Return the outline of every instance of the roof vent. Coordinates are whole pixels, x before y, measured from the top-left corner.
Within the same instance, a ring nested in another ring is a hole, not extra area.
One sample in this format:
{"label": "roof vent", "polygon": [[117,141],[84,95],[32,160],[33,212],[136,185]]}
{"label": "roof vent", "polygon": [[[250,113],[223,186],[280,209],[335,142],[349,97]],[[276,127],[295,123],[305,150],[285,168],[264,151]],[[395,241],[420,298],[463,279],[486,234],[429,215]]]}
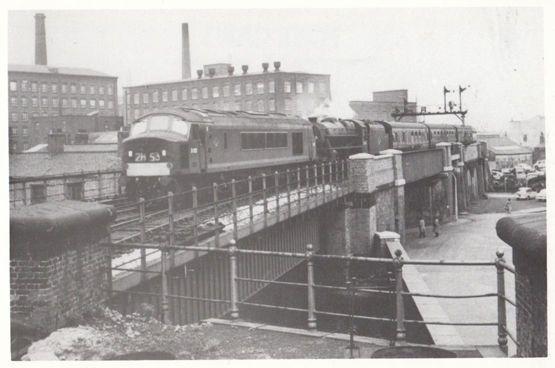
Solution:
{"label": "roof vent", "polygon": [[248,65],[242,65],[242,68],[243,74],[247,74],[248,70]]}
{"label": "roof vent", "polygon": [[229,65],[227,69],[228,73],[230,76],[234,74],[234,67],[235,66]]}
{"label": "roof vent", "polygon": [[275,71],[278,72],[280,71],[281,63],[280,61],[274,61],[273,66],[274,64]]}
{"label": "roof vent", "polygon": [[203,70],[202,69],[198,69],[197,71],[198,79],[201,79],[203,74]]}
{"label": "roof vent", "polygon": [[264,62],[266,63],[262,63],[263,72],[266,73],[268,72],[269,64],[270,63]]}
{"label": "roof vent", "polygon": [[209,68],[208,73],[210,78],[213,78],[215,74],[216,71],[215,68]]}

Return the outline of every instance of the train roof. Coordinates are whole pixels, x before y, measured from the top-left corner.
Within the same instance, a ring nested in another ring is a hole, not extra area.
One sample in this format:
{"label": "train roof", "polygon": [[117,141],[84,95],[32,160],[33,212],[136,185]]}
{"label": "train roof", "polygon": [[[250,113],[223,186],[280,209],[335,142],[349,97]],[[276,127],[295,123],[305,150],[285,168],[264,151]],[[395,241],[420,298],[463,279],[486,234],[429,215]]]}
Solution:
{"label": "train roof", "polygon": [[178,116],[189,122],[213,125],[224,125],[235,126],[233,125],[247,126],[251,125],[256,126],[263,124],[274,125],[283,127],[286,126],[293,126],[297,127],[305,125],[309,127],[310,123],[306,120],[297,116],[278,113],[263,113],[244,111],[232,111],[209,109],[199,109],[183,107],[160,109],[144,115],[134,121],[136,121],[151,115],[169,114]]}
{"label": "train roof", "polygon": [[426,127],[424,125],[420,123],[400,122],[386,121],[388,122],[384,121],[382,122],[394,128],[401,128],[418,129],[422,129]]}

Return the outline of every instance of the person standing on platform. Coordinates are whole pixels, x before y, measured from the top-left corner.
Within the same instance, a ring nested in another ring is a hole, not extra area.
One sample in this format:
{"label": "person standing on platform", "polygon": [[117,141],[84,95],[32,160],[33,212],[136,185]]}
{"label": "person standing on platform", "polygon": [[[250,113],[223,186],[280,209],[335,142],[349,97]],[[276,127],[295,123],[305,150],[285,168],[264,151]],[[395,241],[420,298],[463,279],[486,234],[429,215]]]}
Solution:
{"label": "person standing on platform", "polygon": [[426,238],[425,225],[426,227],[425,222],[423,214],[420,218],[419,223],[419,238]]}
{"label": "person standing on platform", "polygon": [[511,214],[512,206],[511,199],[509,198],[506,203],[505,206],[505,211],[507,214]]}

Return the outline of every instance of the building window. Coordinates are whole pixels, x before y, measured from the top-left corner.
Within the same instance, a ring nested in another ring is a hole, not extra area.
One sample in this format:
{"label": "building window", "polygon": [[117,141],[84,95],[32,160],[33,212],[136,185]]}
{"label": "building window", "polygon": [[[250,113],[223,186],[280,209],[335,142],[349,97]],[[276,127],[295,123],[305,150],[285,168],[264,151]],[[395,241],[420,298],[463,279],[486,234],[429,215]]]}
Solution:
{"label": "building window", "polygon": [[30,185],[31,191],[31,204],[40,203],[42,203],[46,201],[46,185],[44,184],[32,184]]}
{"label": "building window", "polygon": [[177,101],[178,99],[178,91],[176,90],[172,90],[172,101]]}
{"label": "building window", "polygon": [[80,103],[81,108],[86,108],[87,104],[87,103],[86,99],[82,99],[81,98]]}
{"label": "building window", "polygon": [[114,105],[113,101],[111,100],[109,100],[108,103],[108,107],[109,109],[113,109]]}
{"label": "building window", "polygon": [[66,98],[62,98],[62,107],[68,107],[68,99]]}
{"label": "building window", "polygon": [[75,94],[76,92],[77,94],[77,86],[75,84],[71,84],[70,89],[71,93]]}
{"label": "building window", "polygon": [[28,113],[26,112],[22,112],[21,115],[22,121],[28,121]]}
{"label": "building window", "polygon": [[269,81],[268,86],[268,93],[275,93],[275,82],[273,81]]}
{"label": "building window", "polygon": [[99,99],[98,102],[98,104],[100,108],[104,108],[105,106],[105,101],[103,99]]}
{"label": "building window", "polygon": [[288,81],[284,81],[284,93],[291,93],[291,82]]}
{"label": "building window", "polygon": [[236,101],[234,104],[234,110],[238,111],[241,110],[241,103],[240,101]]}
{"label": "building window", "polygon": [[90,94],[94,94],[96,93],[96,89],[95,86],[91,85],[89,88],[89,92]]}
{"label": "building window", "polygon": [[289,98],[284,100],[284,109],[286,112],[290,112],[292,109],[292,103],[291,98],[290,100]]}
{"label": "building window", "polygon": [[269,101],[268,99],[268,105],[269,111],[276,111],[275,106],[275,101],[274,99],[270,99]]}
{"label": "building window", "polygon": [[192,88],[191,93],[191,97],[194,101],[195,100],[199,98],[198,93],[198,89],[196,88]]}
{"label": "building window", "polygon": [[96,108],[96,100],[94,99],[92,99],[88,102],[90,103],[90,107],[94,108],[95,106]]}
{"label": "building window", "polygon": [[10,100],[10,104],[13,106],[17,106],[17,97],[11,97]]}
{"label": "building window", "polygon": [[158,103],[159,101],[158,95],[158,91],[154,91],[152,94],[152,102],[154,103]]}
{"label": "building window", "polygon": [[203,87],[202,90],[202,97],[203,99],[207,99],[208,97],[208,89],[207,87]]}
{"label": "building window", "polygon": [[63,83],[65,84],[62,84],[61,88],[61,92],[63,93],[67,93],[67,84]]}
{"label": "building window", "polygon": [[139,93],[134,93],[133,96],[133,101],[134,105],[138,105],[139,104],[139,100],[140,96]]}
{"label": "building window", "polygon": [[78,107],[78,103],[76,98],[72,98],[71,100],[72,108],[76,108]]}
{"label": "building window", "polygon": [[58,84],[56,83],[52,83],[51,88],[52,93],[57,93],[58,91]]}
{"label": "building window", "polygon": [[66,195],[67,199],[73,200],[77,200],[78,201],[83,199],[84,187],[84,183],[82,182],[77,182],[73,183],[70,183],[66,184]]}
{"label": "building window", "polygon": [[38,98],[36,97],[32,97],[32,107],[38,107]]}
{"label": "building window", "polygon": [[218,86],[214,86],[212,89],[212,94],[214,98],[218,98],[220,95],[219,91],[219,87]]}
{"label": "building window", "polygon": [[319,82],[319,92],[321,93],[325,93],[327,90],[326,83],[322,82]]}
{"label": "building window", "polygon": [[296,93],[303,93],[303,83],[301,82],[296,82]]}
{"label": "building window", "polygon": [[104,86],[99,86],[98,88],[98,92],[99,94],[103,94],[105,93]]}
{"label": "building window", "polygon": [[262,112],[264,112],[264,101],[262,100],[258,100],[257,103],[257,111]]}
{"label": "building window", "polygon": [[314,93],[314,82],[308,82],[308,93]]}
{"label": "building window", "polygon": [[21,100],[21,106],[23,107],[27,107],[28,105],[28,99],[26,97],[22,97]]}
{"label": "building window", "polygon": [[138,119],[139,115],[139,111],[140,110],[136,109],[134,111],[134,118],[137,119]]}
{"label": "building window", "polygon": [[10,91],[17,91],[17,81],[10,81],[9,84]]}
{"label": "building window", "polygon": [[46,83],[42,83],[41,86],[41,92],[43,93],[47,93],[48,91],[48,85]]}
{"label": "building window", "polygon": [[27,136],[28,134],[28,129],[27,127],[23,127],[22,130],[22,134],[23,136]]}
{"label": "building window", "polygon": [[22,80],[21,83],[21,90],[24,91],[28,91],[29,85],[27,80]]}
{"label": "building window", "polygon": [[251,95],[253,94],[253,90],[252,83],[251,84],[250,82],[245,84],[245,94],[247,95]]}
{"label": "building window", "polygon": [[[11,120],[15,122],[18,121],[18,114],[16,113],[11,113]],[[15,128],[13,129],[18,129],[16,128]],[[14,133],[17,134],[17,133],[18,132]]]}
{"label": "building window", "polygon": [[162,100],[163,102],[167,102],[168,100],[168,92],[169,91],[166,90],[162,91]]}
{"label": "building window", "polygon": [[182,100],[187,100],[187,89],[182,89]]}
{"label": "building window", "polygon": [[257,82],[256,87],[256,93],[259,94],[263,94],[264,92],[264,82]]}
{"label": "building window", "polygon": [[113,95],[113,87],[110,83],[107,87],[108,95]]}
{"label": "building window", "polygon": [[245,110],[248,111],[252,111],[252,101],[246,101],[245,104]]}
{"label": "building window", "polygon": [[38,86],[37,82],[31,82],[31,91],[33,92],[37,92],[38,88]]}
{"label": "building window", "polygon": [[236,96],[240,96],[241,94],[241,85],[239,84],[235,84],[234,87],[234,95]]}
{"label": "building window", "polygon": [[147,93],[143,93],[142,96],[143,104],[148,104],[149,102],[149,94]]}
{"label": "building window", "polygon": [[44,97],[42,98],[41,99],[41,106],[43,107],[47,107],[48,105],[48,99]]}
{"label": "building window", "polygon": [[59,103],[59,99],[57,98],[52,98],[52,107],[58,107]]}
{"label": "building window", "polygon": [[86,94],[86,86],[84,85],[80,85],[80,94]]}

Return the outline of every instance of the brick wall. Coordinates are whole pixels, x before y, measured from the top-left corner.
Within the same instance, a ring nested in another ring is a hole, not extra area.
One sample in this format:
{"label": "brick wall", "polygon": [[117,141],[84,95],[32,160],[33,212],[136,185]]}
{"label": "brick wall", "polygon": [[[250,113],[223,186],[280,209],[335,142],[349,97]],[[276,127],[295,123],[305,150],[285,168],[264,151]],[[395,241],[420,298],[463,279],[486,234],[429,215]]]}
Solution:
{"label": "brick wall", "polygon": [[545,258],[533,257],[528,253],[516,248],[513,251],[513,260],[516,270],[515,285],[517,308],[517,337],[519,345],[517,352],[518,355],[524,357],[532,357],[547,356],[547,301],[546,268]]}
{"label": "brick wall", "polygon": [[66,201],[55,207],[45,204],[33,206],[37,214],[32,214],[28,209],[12,211],[11,217],[10,266],[10,305],[11,317],[46,331],[51,331],[64,325],[71,317],[76,316],[91,307],[103,302],[107,288],[106,267],[109,248],[103,247],[99,244],[108,240],[108,222],[112,220],[113,211],[110,207],[97,204]]}

